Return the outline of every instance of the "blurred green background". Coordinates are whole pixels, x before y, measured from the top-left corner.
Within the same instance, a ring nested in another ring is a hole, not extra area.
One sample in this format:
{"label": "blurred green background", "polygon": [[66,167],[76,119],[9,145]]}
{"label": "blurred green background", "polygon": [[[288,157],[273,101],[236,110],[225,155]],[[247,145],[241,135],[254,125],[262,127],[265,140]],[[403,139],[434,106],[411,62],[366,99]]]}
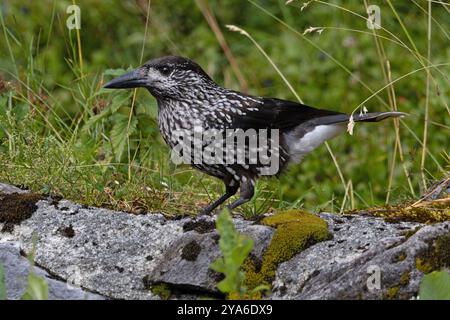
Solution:
{"label": "blurred green background", "polygon": [[[342,135],[329,143],[335,162],[325,145],[308,156],[301,165],[293,167],[280,179],[262,180],[258,185],[256,199],[241,209],[247,214],[255,214],[270,210],[303,206],[311,210],[339,211],[398,202],[416,198],[433,182],[449,175],[449,133],[450,7],[447,3],[420,1],[311,1],[302,9],[303,2],[267,0],[241,1],[234,0],[212,1],[149,1],[144,0],[110,1],[103,0],[51,1],[4,0],[1,4],[0,69],[0,180],[28,187],[41,192],[58,194],[81,202],[137,212],[161,210],[170,214],[193,213],[222,191],[221,183],[185,166],[175,167],[169,161],[169,151],[159,136],[155,118],[157,111],[156,101],[144,90],[133,92],[111,92],[100,89],[104,82],[145,60],[164,55],[183,55],[197,61],[221,85],[253,94],[296,100],[295,96],[268,60],[248,37],[227,29],[224,25],[235,25],[245,30],[273,61],[306,104],[350,113],[363,104],[369,111],[382,111],[396,108],[411,115],[398,123],[391,120],[376,124],[357,124],[354,136]],[[380,6],[382,30],[371,30],[366,26],[367,5]],[[74,3],[81,8],[81,30],[68,30],[66,8]],[[303,34],[310,26],[325,29]],[[387,83],[402,77],[391,85]]]}

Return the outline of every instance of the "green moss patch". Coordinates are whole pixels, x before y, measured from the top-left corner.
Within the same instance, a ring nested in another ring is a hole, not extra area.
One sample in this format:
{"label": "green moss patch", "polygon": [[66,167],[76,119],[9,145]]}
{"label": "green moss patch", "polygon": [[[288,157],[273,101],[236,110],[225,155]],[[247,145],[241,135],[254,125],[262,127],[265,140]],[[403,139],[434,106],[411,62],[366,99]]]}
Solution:
{"label": "green moss patch", "polygon": [[409,284],[410,280],[410,273],[409,271],[405,271],[401,276],[399,282],[400,285],[403,286],[407,286]]}
{"label": "green moss patch", "polygon": [[326,222],[317,216],[303,211],[294,210],[290,210],[265,218],[261,221],[264,225],[272,227],[276,229],[270,244],[264,253],[261,261],[257,261],[256,257],[251,256],[246,260],[244,268],[246,272],[246,285],[250,288],[254,288],[262,284],[270,285],[275,277],[275,273],[279,264],[289,260],[302,251],[315,243],[331,239],[331,235],[328,231],[328,227]]}
{"label": "green moss patch", "polygon": [[408,299],[409,297],[405,295],[405,294],[401,292],[401,288],[406,287],[410,283],[410,279],[411,275],[409,270],[405,270],[402,274],[399,279],[397,284],[389,288],[384,292],[383,297],[384,301],[385,300]]}
{"label": "green moss patch", "polygon": [[172,294],[170,289],[168,285],[164,283],[160,283],[151,287],[151,292],[155,295],[159,296],[162,300],[167,300],[170,298]]}
{"label": "green moss patch", "polygon": [[398,296],[400,289],[398,286],[394,286],[396,287],[389,288],[385,293],[383,296],[383,299],[386,300],[394,300],[398,299]]}

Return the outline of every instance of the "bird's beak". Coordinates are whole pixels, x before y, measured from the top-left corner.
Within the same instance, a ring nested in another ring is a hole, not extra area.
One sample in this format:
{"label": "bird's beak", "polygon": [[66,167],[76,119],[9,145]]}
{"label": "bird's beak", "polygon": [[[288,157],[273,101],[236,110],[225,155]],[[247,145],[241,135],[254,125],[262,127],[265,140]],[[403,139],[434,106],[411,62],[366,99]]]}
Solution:
{"label": "bird's beak", "polygon": [[142,75],[139,68],[115,78],[107,83],[102,87],[110,89],[131,88],[144,87],[146,82],[145,79]]}

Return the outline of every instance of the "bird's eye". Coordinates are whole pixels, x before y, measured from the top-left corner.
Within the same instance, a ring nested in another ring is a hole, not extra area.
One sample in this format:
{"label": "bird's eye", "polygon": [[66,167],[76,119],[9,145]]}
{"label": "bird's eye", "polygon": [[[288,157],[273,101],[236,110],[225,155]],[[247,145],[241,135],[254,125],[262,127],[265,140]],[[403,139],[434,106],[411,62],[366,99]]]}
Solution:
{"label": "bird's eye", "polygon": [[171,72],[170,71],[169,67],[165,66],[160,69],[160,70],[162,74],[167,75]]}

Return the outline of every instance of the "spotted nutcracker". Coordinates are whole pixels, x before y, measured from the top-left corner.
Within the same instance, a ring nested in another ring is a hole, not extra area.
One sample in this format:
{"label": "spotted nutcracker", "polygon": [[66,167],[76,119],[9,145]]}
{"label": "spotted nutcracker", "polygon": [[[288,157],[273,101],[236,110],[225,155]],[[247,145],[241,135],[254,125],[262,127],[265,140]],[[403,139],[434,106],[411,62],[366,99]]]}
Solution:
{"label": "spotted nutcracker", "polygon": [[[180,130],[194,133],[200,125],[203,131],[213,130],[225,133],[227,129],[246,131],[276,130],[278,134],[278,146],[274,146],[275,139],[270,135],[264,150],[271,156],[275,155],[278,162],[277,170],[264,174],[277,176],[291,163],[298,163],[307,154],[326,141],[345,131],[351,115],[333,111],[314,108],[295,102],[278,99],[253,96],[224,88],[215,83],[198,64],[187,58],[175,56],[166,56],[149,61],[140,67],[108,82],[104,87],[113,89],[145,87],[156,98],[158,105],[158,125],[163,138],[172,150],[179,144],[187,143],[181,135],[177,134]],[[249,201],[254,195],[255,180],[260,177],[268,165],[259,159],[246,163],[238,162],[234,156],[235,161],[198,161],[190,164],[201,171],[222,180],[226,189],[225,194],[202,210],[202,214],[208,214],[232,196],[240,189],[240,198],[229,205],[229,209],[233,209],[240,205]],[[405,116],[400,112],[372,112],[353,116],[351,122],[377,122],[390,117]],[[245,154],[244,159],[249,160],[250,145],[249,139],[243,139],[239,146],[235,140],[235,147],[243,149]],[[200,153],[209,143],[201,142]]]}

